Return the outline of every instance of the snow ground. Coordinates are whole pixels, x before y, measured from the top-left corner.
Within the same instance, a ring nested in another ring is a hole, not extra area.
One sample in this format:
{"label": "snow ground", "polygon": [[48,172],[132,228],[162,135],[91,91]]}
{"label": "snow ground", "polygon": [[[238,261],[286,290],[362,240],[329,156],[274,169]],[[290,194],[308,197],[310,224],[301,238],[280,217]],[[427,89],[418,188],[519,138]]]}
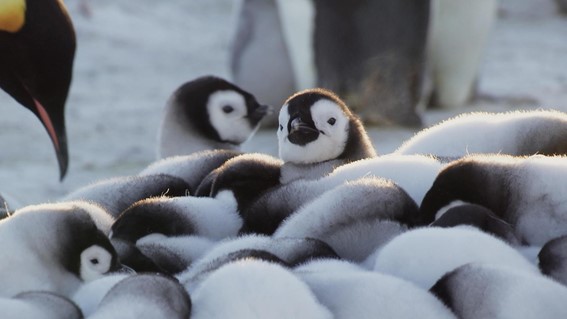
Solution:
{"label": "snow ground", "polygon": [[[87,17],[79,13],[79,0],[67,0],[79,38],[73,81],[66,111],[70,152],[70,166],[66,179],[60,184],[58,168],[52,146],[43,128],[32,113],[19,106],[4,93],[0,92],[0,191],[8,193],[25,204],[51,201],[76,188],[106,177],[135,174],[155,159],[156,135],[163,105],[172,91],[184,82],[201,75],[213,74],[229,78],[227,55],[231,32],[232,0],[214,0],[122,1],[100,0],[88,2],[92,15]],[[567,111],[567,16],[557,15],[553,0],[501,0],[500,17],[488,44],[482,66],[479,87],[482,98],[457,112],[479,110],[509,110],[521,108],[554,108]],[[396,128],[367,128],[379,153],[384,154],[394,150],[404,140],[415,133],[411,130]],[[260,131],[244,148],[275,154],[277,145],[274,131]],[[457,114],[452,111],[427,111],[424,117],[428,125]]]}

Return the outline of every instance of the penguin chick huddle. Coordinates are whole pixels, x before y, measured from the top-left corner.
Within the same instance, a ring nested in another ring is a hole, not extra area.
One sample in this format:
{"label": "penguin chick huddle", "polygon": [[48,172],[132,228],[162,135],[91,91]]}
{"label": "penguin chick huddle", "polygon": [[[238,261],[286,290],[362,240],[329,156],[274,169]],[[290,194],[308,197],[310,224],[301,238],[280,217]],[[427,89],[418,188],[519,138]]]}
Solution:
{"label": "penguin chick huddle", "polygon": [[567,318],[567,160],[567,114],[553,111],[534,111],[463,115],[417,133],[392,154],[378,155],[362,124],[337,95],[324,89],[312,89],[296,93],[282,104],[277,131],[279,156],[239,151],[239,145],[251,137],[268,111],[251,94],[222,79],[204,76],[182,85],[169,100],[161,126],[159,159],[134,176],[115,177],[82,187],[54,202],[6,210],[6,217],[0,220],[0,239],[4,246],[0,253],[0,298],[4,318],[374,318],[378,315],[387,318]]}

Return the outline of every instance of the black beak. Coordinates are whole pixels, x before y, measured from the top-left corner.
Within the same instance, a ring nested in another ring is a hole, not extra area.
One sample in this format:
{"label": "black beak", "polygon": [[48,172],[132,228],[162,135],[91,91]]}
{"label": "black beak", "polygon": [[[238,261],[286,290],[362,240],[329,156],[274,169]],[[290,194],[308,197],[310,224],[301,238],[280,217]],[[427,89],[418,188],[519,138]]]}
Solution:
{"label": "black beak", "polygon": [[288,138],[291,143],[302,146],[307,144],[317,139],[320,133],[317,129],[301,120],[300,117],[291,118],[288,126],[289,130]]}
{"label": "black beak", "polygon": [[70,18],[61,1],[26,1],[25,18],[21,29],[5,32],[0,35],[0,86],[18,102],[33,112],[39,119],[47,131],[55,149],[60,169],[60,179],[63,179],[67,171],[69,159],[64,117],[64,109],[71,81],[76,42],[75,32]]}

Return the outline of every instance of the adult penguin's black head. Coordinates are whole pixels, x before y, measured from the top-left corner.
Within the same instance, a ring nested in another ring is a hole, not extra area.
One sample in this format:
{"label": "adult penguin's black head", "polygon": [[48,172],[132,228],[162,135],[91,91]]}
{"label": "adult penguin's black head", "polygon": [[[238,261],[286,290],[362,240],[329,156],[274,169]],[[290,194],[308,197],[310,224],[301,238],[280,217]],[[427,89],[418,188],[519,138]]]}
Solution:
{"label": "adult penguin's black head", "polygon": [[65,175],[68,165],[68,151],[65,124],[64,109],[71,81],[76,42],[75,32],[67,10],[61,0],[7,0],[0,2],[0,87],[21,104],[33,112],[40,120],[47,131],[54,146],[59,164],[61,180]]}

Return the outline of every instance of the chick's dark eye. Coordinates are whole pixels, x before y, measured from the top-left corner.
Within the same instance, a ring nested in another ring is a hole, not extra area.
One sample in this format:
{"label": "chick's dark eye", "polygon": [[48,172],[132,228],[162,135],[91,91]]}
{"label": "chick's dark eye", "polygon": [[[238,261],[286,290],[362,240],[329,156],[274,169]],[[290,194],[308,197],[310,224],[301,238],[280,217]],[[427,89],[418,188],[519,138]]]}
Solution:
{"label": "chick's dark eye", "polygon": [[333,125],[335,124],[336,120],[335,118],[331,117],[327,122],[328,124]]}
{"label": "chick's dark eye", "polygon": [[226,105],[222,107],[223,112],[227,114],[232,112],[234,109],[233,107],[229,105]]}
{"label": "chick's dark eye", "polygon": [[281,130],[283,130],[283,127],[280,123],[279,128]]}

